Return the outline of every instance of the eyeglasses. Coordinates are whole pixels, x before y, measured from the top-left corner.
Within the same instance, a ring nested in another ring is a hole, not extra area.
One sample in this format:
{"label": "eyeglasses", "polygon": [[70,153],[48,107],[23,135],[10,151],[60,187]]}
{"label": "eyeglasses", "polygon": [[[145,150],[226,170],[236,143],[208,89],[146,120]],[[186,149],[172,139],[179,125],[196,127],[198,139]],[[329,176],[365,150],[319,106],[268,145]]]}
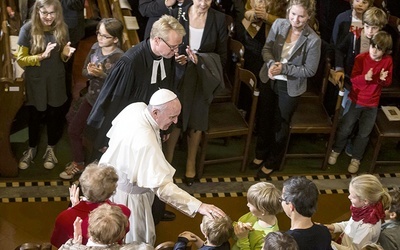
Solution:
{"label": "eyeglasses", "polygon": [[109,36],[102,34],[98,31],[97,30],[96,34],[99,38],[99,36],[105,39],[111,39],[114,37],[110,36]]}
{"label": "eyeglasses", "polygon": [[287,198],[280,197],[279,199],[278,197],[278,200],[281,204],[284,200],[286,204],[287,202],[288,204],[287,199]]}
{"label": "eyeglasses", "polygon": [[172,46],[162,38],[160,36],[159,38],[171,49],[169,50],[174,51],[178,49],[180,48],[178,47],[180,47],[184,44],[182,43],[178,45]]}
{"label": "eyeglasses", "polygon": [[56,12],[52,11],[54,12],[48,12],[39,10],[40,14],[41,14],[46,17],[49,15],[53,17],[56,15]]}

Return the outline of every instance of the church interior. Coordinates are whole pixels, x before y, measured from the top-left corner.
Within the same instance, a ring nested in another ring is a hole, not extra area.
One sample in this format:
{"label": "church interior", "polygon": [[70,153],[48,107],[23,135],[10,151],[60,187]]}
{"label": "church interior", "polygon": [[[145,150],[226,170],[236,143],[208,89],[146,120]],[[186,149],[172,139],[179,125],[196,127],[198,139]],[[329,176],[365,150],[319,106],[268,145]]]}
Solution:
{"label": "church interior", "polygon": [[[365,173],[374,173],[388,190],[399,186],[400,168],[400,121],[390,121],[390,132],[385,131],[376,124],[358,174],[348,174],[347,168],[350,158],[345,154],[341,154],[335,166],[326,165],[327,154],[326,149],[331,133],[300,133],[292,135],[288,144],[287,154],[291,153],[301,157],[288,157],[280,169],[266,178],[256,177],[256,171],[243,166],[241,161],[227,162],[205,165],[202,175],[191,187],[184,184],[185,163],[187,147],[183,139],[178,145],[172,165],[176,170],[174,180],[177,185],[202,201],[220,207],[234,221],[248,211],[246,195],[247,189],[253,184],[260,181],[270,181],[281,190],[283,181],[294,175],[303,175],[315,182],[320,192],[317,212],[313,217],[313,222],[328,223],[346,220],[350,217],[350,206],[348,185],[353,176]],[[23,106],[23,82],[2,74],[0,81],[0,122],[1,126],[0,137],[0,209],[0,248],[7,250],[19,249],[18,246],[26,242],[39,243],[49,242],[55,219],[60,212],[69,207],[69,186],[78,180],[79,176],[75,176],[72,180],[62,180],[58,175],[71,160],[71,150],[66,130],[57,146],[58,163],[53,170],[43,169],[43,159],[37,156],[31,167],[25,170],[18,170],[18,159],[22,154],[28,143],[28,130],[26,122],[26,111]],[[80,42],[76,52],[73,68],[73,105],[78,101],[87,81],[81,74],[87,52],[96,40],[95,29],[96,19],[90,18],[93,5],[97,2],[101,12],[103,1],[86,0],[87,6],[86,35]],[[191,231],[200,235],[201,215],[190,218],[167,206],[167,210],[174,212],[177,216],[174,221],[162,221],[156,226],[157,244],[167,241],[175,241],[182,231]],[[227,139],[213,139],[209,141],[208,150],[210,158],[233,154],[241,154],[246,140],[243,136],[235,136]],[[399,58],[400,38],[395,43],[395,72],[392,86],[382,94],[382,105],[400,107],[400,89]],[[139,42],[139,37],[135,29],[126,32],[126,46],[131,47]],[[290,220],[282,212],[278,217],[280,230],[284,231],[290,229]],[[251,136],[247,164],[253,159],[256,137],[256,130]],[[3,44],[9,32],[3,22],[1,37],[1,53],[11,49]],[[1,65],[3,74],[8,70],[3,59]],[[4,5],[3,0],[1,10],[3,19]],[[38,147],[45,147],[44,139]],[[322,84],[322,78],[315,83]],[[303,151],[310,155],[305,157]],[[112,12],[108,15],[119,15]]]}

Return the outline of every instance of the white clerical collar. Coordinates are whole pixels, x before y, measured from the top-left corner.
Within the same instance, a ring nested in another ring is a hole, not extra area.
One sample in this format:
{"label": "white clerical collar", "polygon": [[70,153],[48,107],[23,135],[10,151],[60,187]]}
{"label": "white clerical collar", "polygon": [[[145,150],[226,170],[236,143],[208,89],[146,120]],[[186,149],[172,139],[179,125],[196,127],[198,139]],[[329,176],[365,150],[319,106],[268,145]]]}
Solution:
{"label": "white clerical collar", "polygon": [[154,60],[153,63],[152,73],[151,80],[151,84],[153,84],[157,83],[157,73],[159,65],[161,66],[161,80],[162,80],[166,77],[166,73],[165,70],[163,58],[159,59],[161,60]]}

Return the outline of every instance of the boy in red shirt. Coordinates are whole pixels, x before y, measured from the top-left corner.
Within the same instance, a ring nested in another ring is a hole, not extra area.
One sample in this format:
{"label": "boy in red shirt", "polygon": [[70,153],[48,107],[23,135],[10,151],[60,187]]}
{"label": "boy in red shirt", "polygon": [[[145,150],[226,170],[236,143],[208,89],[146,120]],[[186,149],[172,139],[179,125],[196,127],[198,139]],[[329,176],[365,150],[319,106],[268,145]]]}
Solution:
{"label": "boy in red shirt", "polygon": [[359,119],[359,130],[354,141],[352,158],[348,168],[349,173],[355,173],[359,170],[360,163],[369,140],[369,136],[373,128],[375,122],[382,88],[390,85],[392,81],[392,77],[393,63],[390,54],[392,46],[392,38],[387,32],[379,31],[372,38],[370,42],[369,52],[360,54],[356,57],[351,76],[352,88],[350,92],[349,97],[343,112],[343,116],[340,121],[337,129],[335,141],[328,163],[334,165],[340,153],[346,145],[347,139],[356,123]]}

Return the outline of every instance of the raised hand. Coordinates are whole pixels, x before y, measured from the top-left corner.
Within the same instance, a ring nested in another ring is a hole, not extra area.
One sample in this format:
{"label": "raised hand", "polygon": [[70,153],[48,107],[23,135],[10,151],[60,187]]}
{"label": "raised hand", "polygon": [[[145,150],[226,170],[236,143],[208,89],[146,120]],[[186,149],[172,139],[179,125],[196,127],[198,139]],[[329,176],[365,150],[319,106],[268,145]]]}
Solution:
{"label": "raised hand", "polygon": [[105,75],[105,71],[104,73],[103,67],[100,63],[96,65],[95,63],[88,63],[87,68],[89,74],[96,77],[104,77]]}
{"label": "raised hand", "polygon": [[266,11],[265,6],[259,6],[261,7],[256,7],[255,10],[255,17],[258,19],[262,20],[266,20],[268,16],[268,13]]}
{"label": "raised hand", "polygon": [[371,67],[365,76],[365,80],[367,81],[371,81],[372,79],[373,74],[373,70]]}
{"label": "raised hand", "polygon": [[72,207],[76,205],[80,202],[79,191],[79,187],[75,184],[71,184],[73,185],[69,188],[70,198],[71,203]]}
{"label": "raised hand", "polygon": [[185,55],[180,55],[177,53],[175,53],[175,61],[181,65],[185,65],[187,63],[188,57]]}
{"label": "raised hand", "polygon": [[385,71],[383,67],[380,73],[380,80],[385,81],[388,75],[388,71]]}
{"label": "raised hand", "polygon": [[194,51],[190,49],[190,46],[187,46],[186,51],[187,54],[189,59],[190,60],[195,64],[197,64],[198,60],[197,56]]}
{"label": "raised hand", "polygon": [[63,51],[64,52],[62,52],[64,56],[69,57],[71,57],[74,52],[75,52],[76,48],[74,48],[70,46],[71,42],[69,42],[64,46]]}
{"label": "raised hand", "polygon": [[76,217],[76,218],[73,224],[74,232],[73,237],[74,235],[73,242],[75,244],[82,244],[82,227],[81,229],[82,219],[80,217]]}
{"label": "raised hand", "polygon": [[57,43],[53,43],[49,42],[46,47],[45,51],[43,52],[41,56],[43,58],[41,59],[49,58],[52,50],[56,47]]}

